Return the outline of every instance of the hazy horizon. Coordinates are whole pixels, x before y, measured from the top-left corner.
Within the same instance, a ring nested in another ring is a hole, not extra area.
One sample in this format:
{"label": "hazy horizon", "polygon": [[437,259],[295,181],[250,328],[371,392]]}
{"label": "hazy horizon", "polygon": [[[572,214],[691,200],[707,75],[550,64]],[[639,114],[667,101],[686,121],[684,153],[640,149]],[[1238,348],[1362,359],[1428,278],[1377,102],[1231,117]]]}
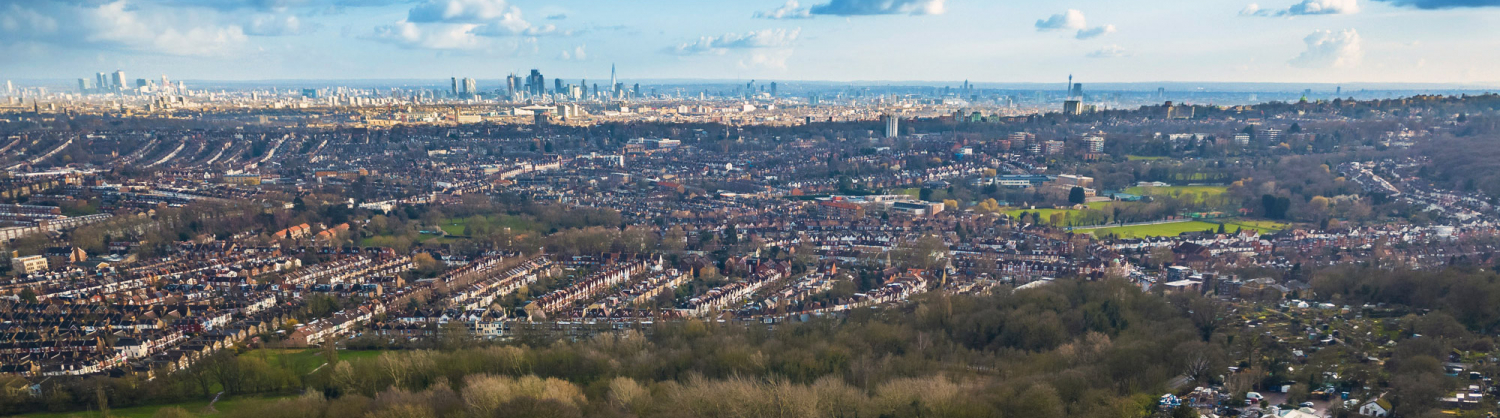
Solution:
{"label": "hazy horizon", "polygon": [[227,0],[200,2],[173,0],[84,0],[54,1],[0,0],[0,79],[25,80],[86,78],[109,71],[193,80],[284,80],[477,78],[483,79],[536,68],[573,78],[607,79],[614,64],[624,80],[828,80],[832,82],[880,83],[901,80],[984,80],[1063,85],[1069,73],[1086,84],[1131,83],[1178,79],[1234,83],[1454,83],[1461,86],[1500,86],[1500,53],[1500,40],[1491,28],[1500,17],[1500,0],[1212,0],[1182,3],[1104,1],[1002,3],[968,0],[755,0],[736,2],[673,0],[594,2],[579,0]]}

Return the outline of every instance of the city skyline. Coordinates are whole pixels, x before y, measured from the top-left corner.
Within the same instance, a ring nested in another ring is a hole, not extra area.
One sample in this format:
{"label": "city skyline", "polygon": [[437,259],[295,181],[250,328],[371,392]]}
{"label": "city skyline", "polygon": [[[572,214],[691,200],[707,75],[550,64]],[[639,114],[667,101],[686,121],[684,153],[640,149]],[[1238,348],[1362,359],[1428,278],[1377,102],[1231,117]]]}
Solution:
{"label": "city skyline", "polygon": [[1500,64],[1500,55],[1478,53],[1500,45],[1482,29],[1500,18],[1500,1],[1393,0],[1208,1],[1185,4],[1119,4],[1097,1],[996,4],[962,0],[898,0],[758,1],[708,5],[683,1],[611,3],[480,0],[360,1],[345,0],[225,1],[200,4],[162,0],[35,2],[0,0],[0,52],[11,58],[0,63],[0,79],[71,79],[113,69],[192,80],[366,79],[443,79],[465,76],[489,81],[538,67],[568,77],[602,78],[617,63],[621,79],[763,79],[841,82],[971,80],[981,83],[1050,82],[1069,72],[1093,83],[1176,81],[1212,82],[1419,83],[1492,84],[1500,79],[1481,70]]}

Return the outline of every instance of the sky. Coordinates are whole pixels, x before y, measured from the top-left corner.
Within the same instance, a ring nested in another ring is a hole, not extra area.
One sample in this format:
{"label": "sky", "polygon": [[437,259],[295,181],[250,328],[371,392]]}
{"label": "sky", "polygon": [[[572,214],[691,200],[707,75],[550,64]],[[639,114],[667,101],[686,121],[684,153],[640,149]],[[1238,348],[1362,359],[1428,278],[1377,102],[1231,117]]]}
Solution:
{"label": "sky", "polygon": [[607,80],[611,64],[618,65],[620,79],[1057,82],[1071,74],[1080,82],[1143,82],[1160,81],[1340,83],[1360,82],[1497,83],[1500,77],[1500,0],[549,0],[0,0],[0,79],[72,79],[120,69],[136,77],[213,80],[499,78],[537,68],[550,78]]}

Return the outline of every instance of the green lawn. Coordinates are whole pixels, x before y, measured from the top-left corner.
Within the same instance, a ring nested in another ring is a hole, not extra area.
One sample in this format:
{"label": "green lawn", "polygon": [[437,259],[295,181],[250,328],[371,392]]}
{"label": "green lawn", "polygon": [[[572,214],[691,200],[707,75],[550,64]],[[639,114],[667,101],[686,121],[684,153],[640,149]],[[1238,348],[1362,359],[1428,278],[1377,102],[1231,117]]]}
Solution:
{"label": "green lawn", "polygon": [[299,375],[309,373],[326,362],[318,349],[257,349],[246,352],[241,355],[252,357],[258,357],[263,359],[270,365],[290,370]]}
{"label": "green lawn", "polygon": [[[1051,216],[1058,213],[1064,213],[1073,216],[1083,211],[1080,210],[1068,209],[1032,209],[1012,208],[1010,209],[1003,209],[1002,212],[1013,218],[1019,217],[1021,213],[1025,213],[1040,214],[1041,222],[1044,224],[1048,223]],[[1092,202],[1085,205],[1090,209],[1100,210],[1108,207],[1115,202]]]}
{"label": "green lawn", "polygon": [[[151,418],[159,409],[167,407],[180,407],[195,415],[207,417],[214,416],[220,416],[239,409],[276,401],[286,397],[231,397],[223,399],[214,404],[217,414],[202,414],[203,410],[208,404],[211,396],[204,400],[164,405],[153,405],[111,409],[109,417],[118,418]],[[41,418],[103,418],[98,411],[74,411],[72,412],[42,413],[21,415],[26,417]]]}
{"label": "green lawn", "polygon": [[439,228],[450,235],[463,235],[466,227],[467,221],[466,219],[456,219],[447,221]]}
{"label": "green lawn", "polygon": [[1125,193],[1143,196],[1151,196],[1174,197],[1189,193],[1196,195],[1196,203],[1203,203],[1205,198],[1220,196],[1228,191],[1226,186],[1168,186],[1166,187],[1133,187],[1125,189]]}
{"label": "green lawn", "polygon": [[1263,234],[1274,233],[1290,228],[1289,224],[1265,220],[1254,220],[1238,219],[1224,222],[1227,231],[1233,232],[1236,228],[1240,228],[1248,230],[1256,230]]}
{"label": "green lawn", "polygon": [[1140,238],[1166,236],[1177,236],[1184,232],[1214,230],[1218,229],[1218,224],[1199,221],[1180,222],[1161,224],[1115,227],[1086,230],[1099,237],[1106,236],[1112,234],[1117,235],[1121,238]]}

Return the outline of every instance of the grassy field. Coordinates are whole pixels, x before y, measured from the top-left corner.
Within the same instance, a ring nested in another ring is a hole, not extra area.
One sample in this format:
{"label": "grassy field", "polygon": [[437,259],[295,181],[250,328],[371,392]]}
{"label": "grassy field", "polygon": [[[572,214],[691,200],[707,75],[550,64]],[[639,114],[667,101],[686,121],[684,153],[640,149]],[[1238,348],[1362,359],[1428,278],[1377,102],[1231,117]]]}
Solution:
{"label": "grassy field", "polygon": [[1163,156],[1145,156],[1131,155],[1127,155],[1127,159],[1130,161],[1149,161],[1162,160],[1168,158]]}
{"label": "grassy field", "polygon": [[[220,416],[227,412],[275,401],[285,397],[233,397],[220,400],[214,404],[217,414],[202,414],[203,410],[209,403],[209,399],[168,405],[153,405],[111,409],[109,416],[113,418],[151,418],[159,409],[167,407],[180,407],[195,415],[202,417]],[[21,415],[25,417],[40,418],[103,418],[99,411],[74,411],[70,412],[44,413]]]}
{"label": "grassy field", "polygon": [[[308,374],[326,362],[318,349],[258,349],[246,352],[243,356],[257,357],[265,360],[267,364],[293,371],[297,374]],[[344,352],[340,352],[341,358]]]}
{"label": "grassy field", "polygon": [[1123,238],[1139,238],[1169,236],[1177,236],[1184,232],[1217,230],[1218,224],[1199,221],[1180,222],[1161,224],[1115,227],[1086,230],[1098,237],[1107,236],[1113,234]]}
{"label": "grassy field", "polygon": [[449,220],[439,227],[449,235],[464,235],[464,230],[466,229],[467,221],[466,219],[458,219],[454,220]]}
{"label": "grassy field", "polygon": [[[1069,214],[1069,216],[1077,214],[1081,210],[1065,209],[1029,209],[1013,208],[1011,209],[1006,209],[1002,212],[1013,218],[1018,217],[1022,213],[1040,214],[1041,222],[1046,224],[1053,214],[1062,213]],[[1113,202],[1092,202],[1085,205],[1089,208],[1097,210],[1109,207]]]}
{"label": "grassy field", "polygon": [[1290,227],[1289,224],[1272,221],[1262,220],[1252,220],[1238,219],[1223,222],[1227,231],[1232,232],[1239,228],[1247,230],[1256,230],[1263,234],[1279,232]]}
{"label": "grassy field", "polygon": [[1143,196],[1178,196],[1183,194],[1190,193],[1197,195],[1197,199],[1200,203],[1206,197],[1212,197],[1221,195],[1227,191],[1227,187],[1223,186],[1170,186],[1166,187],[1132,187],[1125,190],[1125,193],[1133,194]]}

